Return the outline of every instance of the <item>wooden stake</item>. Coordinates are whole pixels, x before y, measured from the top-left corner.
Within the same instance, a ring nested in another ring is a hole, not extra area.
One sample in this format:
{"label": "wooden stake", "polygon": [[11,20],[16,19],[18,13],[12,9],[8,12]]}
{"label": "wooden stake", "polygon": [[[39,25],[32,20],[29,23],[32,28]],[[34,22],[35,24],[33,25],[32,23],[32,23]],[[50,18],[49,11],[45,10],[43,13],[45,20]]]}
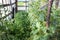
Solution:
{"label": "wooden stake", "polygon": [[47,29],[50,25],[50,17],[51,9],[53,2],[53,0],[49,0],[48,6],[47,17],[46,22],[47,20],[46,25]]}
{"label": "wooden stake", "polygon": [[55,6],[57,10],[59,4],[59,0],[56,0]]}

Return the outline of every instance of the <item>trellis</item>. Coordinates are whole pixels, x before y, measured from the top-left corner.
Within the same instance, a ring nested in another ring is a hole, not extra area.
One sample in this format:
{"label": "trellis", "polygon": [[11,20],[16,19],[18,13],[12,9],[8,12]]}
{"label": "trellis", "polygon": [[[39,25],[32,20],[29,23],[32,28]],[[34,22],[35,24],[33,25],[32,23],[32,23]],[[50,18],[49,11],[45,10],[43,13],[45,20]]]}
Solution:
{"label": "trellis", "polygon": [[[1,0],[1,4],[0,4],[0,19],[3,19],[9,16],[10,15],[12,16],[11,18],[13,18],[15,12],[16,13],[17,12],[17,0],[13,0],[14,2],[12,3],[12,0],[9,0],[9,1],[5,0],[5,3],[4,3],[4,0]],[[8,4],[7,2],[9,2]],[[4,13],[2,11],[4,11]],[[3,9],[3,10],[2,9]],[[8,12],[8,13],[7,13]],[[5,15],[4,15],[5,14]],[[4,16],[3,15],[4,15]]]}
{"label": "trellis", "polygon": [[[13,1],[16,1],[12,3],[12,0],[8,0],[8,1],[7,0],[1,0],[1,5],[0,5],[0,14],[1,16],[0,16],[0,19],[4,19],[4,18],[7,18],[7,16],[11,15],[11,14],[13,14],[13,16],[14,16],[14,13],[17,12],[18,9],[20,8],[17,7],[25,7],[25,10],[27,10],[28,9],[28,4],[27,4],[29,2],[28,0],[24,0],[24,1],[13,0]],[[25,3],[25,5],[22,5],[23,6],[17,5],[17,2],[24,2]],[[6,11],[8,11],[9,8],[11,9],[8,14],[6,15]],[[2,11],[4,11],[5,13],[1,13]],[[2,17],[3,14],[5,14],[5,16]],[[8,6],[11,6],[8,8]],[[3,10],[1,10],[1,7]],[[6,2],[5,4],[4,1]],[[9,1],[9,3],[7,3]],[[22,10],[20,9],[20,10]],[[14,6],[13,5],[14,5]],[[6,10],[5,9],[6,9]],[[13,10],[14,9],[14,10]],[[12,16],[11,16],[12,17]],[[14,17],[13,17],[14,18]]]}

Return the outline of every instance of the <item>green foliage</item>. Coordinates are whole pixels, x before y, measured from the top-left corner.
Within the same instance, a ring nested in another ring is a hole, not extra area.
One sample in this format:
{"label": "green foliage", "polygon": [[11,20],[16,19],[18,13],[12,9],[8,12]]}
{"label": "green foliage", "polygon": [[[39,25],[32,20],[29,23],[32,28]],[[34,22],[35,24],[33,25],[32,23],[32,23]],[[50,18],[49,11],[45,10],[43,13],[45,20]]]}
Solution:
{"label": "green foliage", "polygon": [[30,24],[28,18],[27,20],[28,16],[28,13],[24,11],[19,11],[21,12],[16,13],[14,20],[14,22],[12,21],[2,21],[2,25],[0,25],[0,40],[28,40],[28,39],[30,36],[30,32],[31,30],[29,26]]}
{"label": "green foliage", "polygon": [[[59,38],[60,36],[59,37],[60,33],[60,13],[59,15],[60,11],[59,9],[56,9],[52,8],[50,20],[50,26],[47,30],[46,25],[46,18],[47,12],[47,8],[44,8],[44,10],[41,10],[40,7],[42,6],[41,3],[42,2],[47,2],[47,0],[31,0],[33,1],[29,2],[30,4],[29,5],[29,9],[28,13],[24,11],[19,11],[19,12],[15,14],[15,18],[14,19],[10,21],[6,21],[2,20],[0,22],[0,40],[57,40],[55,39],[60,40]],[[13,20],[14,20],[14,21],[13,22]]]}
{"label": "green foliage", "polygon": [[[31,34],[32,35],[31,38],[30,38],[31,40],[49,40],[50,39],[52,40],[50,37],[52,36],[53,37],[52,35],[54,34],[57,26],[56,25],[58,24],[54,22],[57,22],[58,20],[55,18],[56,16],[55,15],[57,14],[58,11],[60,13],[58,10],[55,11],[55,10],[52,10],[52,12],[51,12],[51,18],[50,21],[51,23],[50,23],[50,27],[48,29],[46,28],[46,15],[47,15],[47,11],[45,7],[44,10],[41,10],[40,7],[41,7],[41,4],[40,3],[41,3],[41,0],[38,0],[36,1],[35,0],[30,2],[30,6],[29,6],[29,13],[28,16],[29,16],[29,20],[30,20],[30,26],[32,30],[31,32]],[[53,13],[56,12],[56,13]],[[55,14],[55,15],[54,15]],[[55,24],[54,23],[55,23]]]}

